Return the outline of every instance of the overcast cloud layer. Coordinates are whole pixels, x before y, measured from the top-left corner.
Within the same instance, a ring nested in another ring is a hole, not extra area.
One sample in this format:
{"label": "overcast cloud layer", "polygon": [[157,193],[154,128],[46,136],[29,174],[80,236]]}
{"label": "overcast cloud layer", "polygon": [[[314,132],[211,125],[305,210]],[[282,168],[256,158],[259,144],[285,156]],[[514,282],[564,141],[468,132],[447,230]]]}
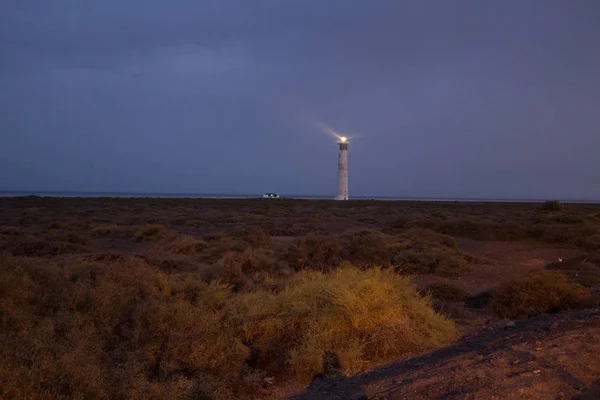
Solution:
{"label": "overcast cloud layer", "polygon": [[311,1],[255,0],[173,1],[93,0],[3,0],[0,4],[0,190],[233,193],[267,192],[332,195],[335,191],[337,158],[335,140],[319,129],[320,122],[353,135],[349,155],[351,196],[385,196],[600,199],[600,1],[522,0]]}

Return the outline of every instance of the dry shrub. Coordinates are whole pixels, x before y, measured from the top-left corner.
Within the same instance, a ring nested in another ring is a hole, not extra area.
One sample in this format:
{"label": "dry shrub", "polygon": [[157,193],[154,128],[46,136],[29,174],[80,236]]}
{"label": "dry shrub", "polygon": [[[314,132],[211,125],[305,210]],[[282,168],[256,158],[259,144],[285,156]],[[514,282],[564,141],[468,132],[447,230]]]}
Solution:
{"label": "dry shrub", "polygon": [[[206,284],[194,275],[166,276],[139,258],[105,256],[94,258],[88,256],[61,265],[6,256],[0,259],[0,387],[1,398],[116,398],[149,399],[206,396],[216,399],[243,398],[247,386],[259,387],[262,372],[249,370],[246,364],[252,347],[259,351],[259,366],[280,377],[291,370],[300,377],[309,378],[321,369],[323,355],[332,351],[340,357],[344,373],[354,372],[373,363],[439,346],[455,338],[456,330],[452,322],[434,312],[427,301],[411,288],[408,280],[391,272],[372,269],[364,272],[349,266],[328,274],[313,272],[301,273],[280,290],[233,293],[228,285],[215,281]],[[249,274],[257,265],[243,265]]]}
{"label": "dry shrub", "polygon": [[290,266],[296,270],[308,269],[321,270],[327,270],[336,267],[342,260],[342,249],[337,237],[329,235],[313,235],[297,239],[289,248],[285,257]]}
{"label": "dry shrub", "polygon": [[122,238],[131,238],[135,234],[136,228],[132,226],[118,225],[100,225],[102,226],[97,226],[92,229],[92,236],[99,237]]}
{"label": "dry shrub", "polygon": [[70,232],[66,232],[65,236],[63,236],[66,242],[85,246],[90,244],[90,238],[85,234],[81,232],[76,232],[72,231]]}
{"label": "dry shrub", "polygon": [[558,224],[553,225],[547,224],[541,224],[533,229],[532,235],[538,240],[545,243],[566,245],[585,248],[590,251],[594,251],[596,246],[600,245],[600,242],[595,242],[598,238],[598,229],[596,225],[587,222],[582,224],[574,224],[570,225]]}
{"label": "dry shrub", "polygon": [[198,259],[204,262],[211,264],[216,262],[225,254],[229,252],[242,252],[250,247],[247,243],[241,242],[234,239],[233,237],[225,235],[220,235],[217,237],[212,237],[210,236],[205,238],[205,242],[207,243],[207,247],[198,255]]}
{"label": "dry shrub", "polygon": [[292,222],[283,222],[285,223],[275,224],[267,229],[270,236],[292,236],[294,237],[320,233],[321,234],[325,233],[324,229],[320,227],[312,225],[307,225],[299,224]]}
{"label": "dry shrub", "polygon": [[529,236],[528,225],[519,223],[519,221],[508,221],[500,222],[477,216],[467,215],[456,217],[441,221],[426,218],[422,220],[413,221],[412,226],[426,228],[444,234],[459,237],[465,237],[477,240],[494,240],[505,241],[522,239]]}
{"label": "dry shrub", "polygon": [[446,283],[437,283],[428,286],[422,291],[426,294],[438,300],[452,302],[463,302],[470,296],[467,292],[462,289],[450,284]]}
{"label": "dry shrub", "polygon": [[78,302],[85,300],[80,288],[68,280],[66,274],[56,267],[45,264],[33,264],[10,257],[2,257],[0,275],[0,352],[4,355],[0,361],[0,398],[108,398],[106,383],[107,375],[101,366],[102,348],[95,341],[96,329],[80,315],[76,314]]}
{"label": "dry shrub", "polygon": [[283,371],[288,364],[299,378],[308,380],[321,371],[323,356],[328,352],[335,352],[340,359],[342,371],[347,374],[354,373],[374,363],[389,360],[407,353],[414,353],[437,347],[455,339],[458,332],[451,321],[433,311],[427,299],[420,296],[410,285],[409,279],[399,276],[392,271],[375,268],[362,271],[348,265],[327,273],[312,271],[304,271],[296,275],[283,290],[277,293],[260,290],[243,294],[235,299],[233,314],[237,316],[244,338],[252,343],[260,351],[259,364],[270,371]]}
{"label": "dry shrub", "polygon": [[428,229],[413,228],[402,233],[398,238],[402,241],[411,242],[411,246],[420,250],[424,250],[433,245],[449,248],[458,248],[456,239],[445,234],[438,233]]}
{"label": "dry shrub", "polygon": [[12,241],[12,245],[5,248],[11,251],[12,254],[16,256],[37,257],[55,256],[59,255],[83,252],[86,250],[85,246],[75,243],[56,241],[49,241],[44,239],[40,239],[33,236],[19,236],[19,239]]}
{"label": "dry shrub", "polygon": [[542,208],[543,210],[548,211],[562,211],[563,207],[561,203],[559,201],[555,200],[548,200],[543,203]]}
{"label": "dry shrub", "polygon": [[232,386],[244,371],[244,363],[249,354],[248,348],[234,335],[234,330],[226,329],[222,321],[226,317],[225,308],[229,301],[231,293],[228,286],[216,282],[204,283],[194,280],[188,280],[168,287],[168,293],[176,299],[166,302],[161,302],[157,308],[147,315],[148,330],[155,334],[168,335],[169,339],[168,347],[163,355],[165,358],[158,371],[159,376],[170,376],[177,375],[183,370],[188,375],[199,377],[211,376],[213,380],[222,382]]}
{"label": "dry shrub", "polygon": [[264,216],[256,213],[248,212],[243,212],[235,211],[233,212],[225,213],[218,219],[222,222],[229,223],[234,223],[247,224],[252,223],[261,222],[265,220]]}
{"label": "dry shrub", "polygon": [[235,335],[235,331],[224,325],[226,306],[230,300],[231,292],[227,286],[216,282],[205,283],[190,277],[175,281],[159,273],[139,259],[119,259],[107,263],[81,262],[61,266],[12,257],[2,256],[0,260],[0,360],[0,398],[46,398],[51,399],[84,398],[104,399],[115,398],[143,399],[186,398],[204,393],[215,399],[240,398],[240,383],[248,350]]}
{"label": "dry shrub", "polygon": [[501,283],[491,303],[492,308],[499,316],[507,318],[520,318],[529,317],[545,313],[552,313],[576,307],[589,297],[589,291],[580,285],[569,282],[565,274],[558,271],[537,270],[532,272],[523,278],[515,278]]}
{"label": "dry shrub", "polygon": [[384,234],[377,230],[371,229],[363,229],[346,232],[342,234],[340,240],[342,244],[343,250],[342,254],[343,258],[356,265],[365,266],[386,266],[390,263],[388,251]]}
{"label": "dry shrub", "polygon": [[86,232],[79,232],[71,230],[49,229],[41,232],[40,236],[49,241],[54,242],[61,242],[68,243],[85,246],[90,244],[90,238]]}
{"label": "dry shrub", "polygon": [[242,252],[228,252],[212,266],[211,270],[213,279],[220,279],[232,285],[235,291],[245,288],[251,288],[257,283],[274,283],[274,279],[283,276],[288,276],[290,272],[286,264],[277,260],[274,256],[273,251],[262,249],[247,249]]}
{"label": "dry shrub", "polygon": [[247,228],[249,229],[238,229],[228,234],[238,241],[248,244],[252,248],[267,248],[272,245],[272,241],[268,233],[261,229]]}
{"label": "dry shrub", "polygon": [[121,262],[125,262],[129,259],[126,256],[115,252],[103,252],[99,253],[91,253],[87,255],[83,256],[83,260],[87,262],[113,263]]}
{"label": "dry shrub", "polygon": [[185,221],[183,225],[187,227],[200,228],[209,228],[214,226],[213,224],[208,221],[194,219],[190,219],[190,220]]}
{"label": "dry shrub", "polygon": [[183,236],[178,236],[166,246],[165,245],[165,250],[178,254],[193,255],[198,255],[209,246],[204,240],[198,239],[192,236],[185,235]]}
{"label": "dry shrub", "polygon": [[273,248],[271,239],[264,231],[248,229],[249,230],[239,230],[228,233],[222,233],[212,234],[204,236],[204,240],[208,245],[198,256],[200,260],[211,264],[216,262],[227,253],[234,252],[243,252],[249,250],[262,248],[267,249]]}
{"label": "dry shrub", "polygon": [[447,277],[457,277],[469,274],[473,269],[473,265],[477,260],[472,256],[459,250],[454,239],[449,236],[422,229],[412,229],[396,237],[394,241],[390,243],[389,248],[391,259],[398,272],[412,274],[434,274]]}
{"label": "dry shrub", "polygon": [[435,262],[428,264],[433,266],[432,270],[434,274],[444,277],[450,277],[454,278],[467,275],[473,272],[474,268],[470,257],[460,254],[455,255],[454,257],[442,251],[435,253],[436,258]]}
{"label": "dry shrub", "polygon": [[158,267],[160,271],[167,273],[194,272],[199,272],[201,273],[209,268],[209,266],[205,264],[193,262],[185,258],[157,257],[159,258],[150,258],[147,260],[150,265],[154,265]]}
{"label": "dry shrub", "polygon": [[182,214],[176,217],[173,224],[179,225],[183,225],[188,227],[203,228],[213,226],[210,222],[198,219],[192,215]]}
{"label": "dry shrub", "polygon": [[0,229],[0,235],[4,235],[14,237],[21,235],[24,233],[22,229],[18,227],[12,226],[1,226]]}
{"label": "dry shrub", "polygon": [[168,231],[166,227],[162,225],[150,225],[140,229],[135,233],[134,237],[134,241],[139,242],[156,241],[161,239],[167,235]]}

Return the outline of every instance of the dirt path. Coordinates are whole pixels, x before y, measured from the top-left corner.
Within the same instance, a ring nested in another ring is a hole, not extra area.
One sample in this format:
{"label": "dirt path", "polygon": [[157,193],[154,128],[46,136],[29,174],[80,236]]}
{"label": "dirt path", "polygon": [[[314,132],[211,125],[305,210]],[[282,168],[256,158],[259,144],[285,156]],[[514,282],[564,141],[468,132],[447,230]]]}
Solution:
{"label": "dirt path", "polygon": [[523,320],[489,330],[457,344],[420,357],[398,362],[363,372],[356,376],[337,381],[315,380],[304,393],[291,399],[416,399],[595,399],[600,398],[600,356],[600,308],[595,310]]}

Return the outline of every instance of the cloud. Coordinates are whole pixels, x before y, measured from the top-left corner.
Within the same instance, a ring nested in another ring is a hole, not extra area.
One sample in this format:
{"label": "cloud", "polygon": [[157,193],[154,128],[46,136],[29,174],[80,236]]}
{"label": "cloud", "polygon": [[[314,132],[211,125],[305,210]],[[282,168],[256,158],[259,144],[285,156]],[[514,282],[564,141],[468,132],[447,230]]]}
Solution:
{"label": "cloud", "polygon": [[351,193],[367,195],[521,197],[586,195],[600,197],[595,183],[600,177],[594,150],[599,144],[597,108],[600,104],[598,2],[583,0],[571,5],[559,0],[491,3],[472,0],[446,1],[280,1],[276,0],[148,1],[5,0],[0,7],[0,149],[7,175],[0,176],[0,188],[17,189],[236,192],[270,191],[329,194],[335,190],[335,143],[319,129],[317,122],[341,132],[360,133],[350,149]]}

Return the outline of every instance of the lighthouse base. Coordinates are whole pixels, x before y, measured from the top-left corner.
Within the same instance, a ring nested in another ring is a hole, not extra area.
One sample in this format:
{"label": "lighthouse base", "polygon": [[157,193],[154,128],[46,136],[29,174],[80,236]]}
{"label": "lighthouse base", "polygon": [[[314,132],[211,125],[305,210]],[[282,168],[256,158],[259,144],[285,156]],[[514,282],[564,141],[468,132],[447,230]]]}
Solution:
{"label": "lighthouse base", "polygon": [[335,200],[348,200],[348,196],[337,196],[336,195]]}

